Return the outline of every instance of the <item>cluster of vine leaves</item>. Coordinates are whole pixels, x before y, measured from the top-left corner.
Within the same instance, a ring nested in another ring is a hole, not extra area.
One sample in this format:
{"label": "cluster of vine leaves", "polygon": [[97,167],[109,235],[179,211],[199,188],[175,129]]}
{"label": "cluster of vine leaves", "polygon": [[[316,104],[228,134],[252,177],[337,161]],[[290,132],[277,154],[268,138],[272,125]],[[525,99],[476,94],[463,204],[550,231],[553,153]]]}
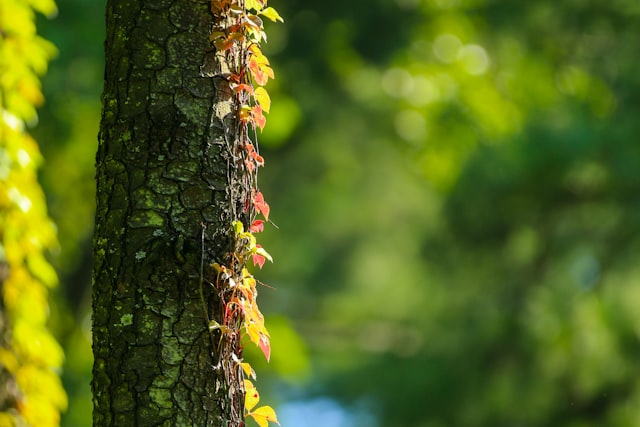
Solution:
{"label": "cluster of vine leaves", "polygon": [[[233,107],[238,125],[232,156],[241,163],[235,166],[244,169],[248,188],[244,203],[244,215],[249,218],[248,230],[235,213],[231,226],[234,234],[234,247],[224,260],[224,266],[214,262],[211,267],[215,269],[217,277],[215,286],[221,298],[222,310],[222,322],[210,321],[208,330],[219,335],[219,367],[223,372],[230,403],[229,414],[231,425],[243,426],[245,417],[252,417],[260,427],[267,427],[269,422],[279,423],[274,409],[268,405],[256,407],[259,401],[259,394],[253,382],[256,378],[255,372],[249,363],[242,361],[242,345],[247,338],[261,350],[268,362],[271,352],[269,332],[265,326],[264,318],[257,305],[257,282],[246,266],[249,261],[261,268],[267,260],[272,261],[271,256],[257,242],[254,234],[263,231],[265,222],[269,221],[270,207],[257,187],[257,169],[265,164],[258,151],[257,142],[257,129],[263,130],[266,122],[265,113],[269,113],[271,101],[268,93],[264,87],[274,74],[268,59],[261,51],[260,43],[267,40],[261,16],[274,21],[284,21],[275,9],[267,6],[267,0],[211,0],[211,9],[219,24],[212,31],[210,38],[218,53],[223,53],[229,69],[225,76],[232,94]],[[249,137],[252,130],[254,138]]]}
{"label": "cluster of vine leaves", "polygon": [[50,17],[58,13],[54,0],[0,0],[0,324],[0,381],[2,389],[0,393],[0,426],[19,426],[57,427],[60,422],[60,412],[66,409],[68,401],[58,374],[64,359],[63,350],[47,326],[50,309],[47,295],[58,283],[57,274],[45,256],[47,251],[58,247],[55,227],[47,213],[45,196],[38,182],[38,169],[43,160],[36,140],[29,134],[28,127],[37,121],[36,109],[44,100],[39,77],[45,74],[49,62],[56,54],[56,47],[36,33],[36,11]]}

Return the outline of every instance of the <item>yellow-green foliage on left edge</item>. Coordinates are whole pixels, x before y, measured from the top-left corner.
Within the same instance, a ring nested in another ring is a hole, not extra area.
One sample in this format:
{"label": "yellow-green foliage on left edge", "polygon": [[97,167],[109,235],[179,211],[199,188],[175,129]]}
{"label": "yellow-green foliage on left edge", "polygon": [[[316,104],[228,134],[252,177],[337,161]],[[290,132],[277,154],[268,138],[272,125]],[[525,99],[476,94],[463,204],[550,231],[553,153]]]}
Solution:
{"label": "yellow-green foliage on left edge", "polygon": [[55,228],[48,216],[43,192],[37,180],[37,168],[42,160],[37,143],[26,131],[26,125],[35,123],[37,117],[35,108],[43,102],[39,76],[46,72],[48,62],[57,51],[51,43],[37,36],[35,24],[35,11],[50,15],[56,13],[56,4],[51,0],[1,0],[0,6],[0,297],[0,427],[19,425],[43,427],[58,426],[60,421],[60,411],[66,409],[67,399],[58,375],[63,361],[62,349],[47,329],[48,303],[48,290],[57,284],[57,275],[44,256],[44,252],[57,244]]}

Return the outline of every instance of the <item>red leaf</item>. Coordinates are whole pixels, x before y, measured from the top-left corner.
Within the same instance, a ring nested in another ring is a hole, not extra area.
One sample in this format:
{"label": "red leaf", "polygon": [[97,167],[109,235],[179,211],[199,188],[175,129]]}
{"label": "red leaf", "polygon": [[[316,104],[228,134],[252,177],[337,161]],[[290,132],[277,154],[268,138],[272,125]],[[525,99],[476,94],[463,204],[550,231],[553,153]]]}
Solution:
{"label": "red leaf", "polygon": [[250,229],[250,230],[252,233],[256,233],[261,232],[264,230],[264,221],[262,220],[256,220],[251,224]]}
{"label": "red leaf", "polygon": [[257,266],[261,269],[263,266],[266,260],[266,258],[265,257],[261,255],[256,253],[252,253],[251,256],[252,256],[252,260],[255,266]]}
{"label": "red leaf", "polygon": [[257,192],[254,198],[254,207],[262,214],[266,221],[268,221],[269,214],[270,212],[270,208],[268,204],[264,199],[264,197],[261,192]]}
{"label": "red leaf", "polygon": [[254,148],[253,144],[249,143],[247,146],[247,150],[250,157],[256,161],[257,166],[263,166],[264,164],[264,158],[257,153]]}
{"label": "red leaf", "polygon": [[[255,58],[251,58],[249,62],[249,66],[250,72],[255,81],[258,85],[262,86],[266,85],[267,82],[270,76],[273,72],[271,68],[266,65],[259,64]],[[268,71],[271,70],[271,73]]]}
{"label": "red leaf", "polygon": [[254,124],[258,126],[261,130],[262,131],[266,123],[266,119],[263,113],[263,111],[260,105],[255,105],[252,109],[253,116],[253,120]]}
{"label": "red leaf", "polygon": [[262,351],[265,356],[265,357],[268,362],[270,359],[270,355],[271,351],[270,342],[269,338],[263,334],[261,334],[261,337],[259,342],[258,345]]}
{"label": "red leaf", "polygon": [[242,91],[248,92],[249,94],[253,94],[253,89],[250,85],[244,84],[239,84],[233,88],[234,93],[238,93]]}

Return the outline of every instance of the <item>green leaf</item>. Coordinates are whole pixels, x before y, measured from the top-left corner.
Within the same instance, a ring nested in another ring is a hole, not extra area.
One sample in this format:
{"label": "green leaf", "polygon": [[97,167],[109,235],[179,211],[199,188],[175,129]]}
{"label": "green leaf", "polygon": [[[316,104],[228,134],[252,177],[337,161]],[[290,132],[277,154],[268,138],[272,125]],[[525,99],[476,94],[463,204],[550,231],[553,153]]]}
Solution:
{"label": "green leaf", "polygon": [[244,232],[244,227],[242,222],[240,221],[233,221],[232,225],[235,233],[238,234],[240,234]]}

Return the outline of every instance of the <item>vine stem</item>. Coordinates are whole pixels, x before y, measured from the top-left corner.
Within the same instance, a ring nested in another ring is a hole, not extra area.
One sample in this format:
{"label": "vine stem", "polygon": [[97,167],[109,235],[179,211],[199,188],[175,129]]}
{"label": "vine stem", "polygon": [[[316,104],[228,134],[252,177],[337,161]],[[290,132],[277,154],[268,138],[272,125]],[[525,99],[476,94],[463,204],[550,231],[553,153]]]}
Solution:
{"label": "vine stem", "polygon": [[201,222],[202,231],[201,232],[201,250],[200,275],[199,292],[203,310],[205,318],[207,322],[207,328],[209,328],[211,321],[209,317],[204,295],[204,268],[205,246],[205,238],[206,224]]}

